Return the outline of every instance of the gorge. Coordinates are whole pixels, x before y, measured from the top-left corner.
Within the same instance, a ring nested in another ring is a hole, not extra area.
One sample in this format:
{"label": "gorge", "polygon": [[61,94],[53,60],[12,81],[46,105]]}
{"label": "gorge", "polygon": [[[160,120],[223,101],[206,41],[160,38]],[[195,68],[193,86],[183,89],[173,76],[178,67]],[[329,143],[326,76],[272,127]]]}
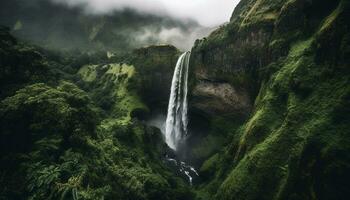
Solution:
{"label": "gorge", "polygon": [[[5,1],[0,3],[0,38],[0,199],[75,200],[248,200],[347,200],[350,195],[350,109],[350,0],[241,0],[234,9],[229,21],[216,28],[203,27],[195,22],[165,15],[138,12],[140,6],[145,12],[152,7],[132,0],[138,7],[101,14],[92,14],[84,10],[98,4],[70,4],[64,1],[36,0],[31,2],[22,0]],[[155,36],[140,45],[134,35],[144,31],[142,23],[153,29]],[[188,46],[187,42],[192,36],[188,33],[198,30],[212,30],[207,36],[196,40],[191,49],[178,48]],[[173,41],[187,44],[166,44],[157,36],[164,34],[163,30],[177,30]],[[208,14],[215,17],[214,8]],[[214,5],[225,1],[215,1]]]}

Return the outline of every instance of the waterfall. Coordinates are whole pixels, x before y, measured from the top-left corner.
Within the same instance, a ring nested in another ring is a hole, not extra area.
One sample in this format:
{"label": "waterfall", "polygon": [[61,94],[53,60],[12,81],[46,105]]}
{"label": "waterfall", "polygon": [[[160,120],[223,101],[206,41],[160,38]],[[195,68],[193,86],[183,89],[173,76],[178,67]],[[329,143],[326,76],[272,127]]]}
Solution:
{"label": "waterfall", "polygon": [[[179,146],[186,136],[188,131],[187,128],[188,122],[188,118],[187,114],[188,108],[187,96],[188,92],[188,76],[189,66],[190,52],[184,52],[179,58],[176,65],[173,76],[169,101],[168,108],[167,117],[165,125],[165,139],[168,146],[176,151]],[[180,160],[175,157],[170,157],[166,154],[166,159],[172,167],[174,167],[184,176],[188,179],[190,185],[192,186],[194,178],[200,177],[195,169],[191,166]]]}
{"label": "waterfall", "polygon": [[188,117],[187,116],[188,105],[187,101],[188,85],[188,72],[189,64],[190,52],[184,52],[179,58],[176,65],[173,76],[171,88],[171,92],[169,100],[167,117],[165,127],[165,136],[166,142],[170,148],[176,150],[178,146],[183,139],[187,134]]}

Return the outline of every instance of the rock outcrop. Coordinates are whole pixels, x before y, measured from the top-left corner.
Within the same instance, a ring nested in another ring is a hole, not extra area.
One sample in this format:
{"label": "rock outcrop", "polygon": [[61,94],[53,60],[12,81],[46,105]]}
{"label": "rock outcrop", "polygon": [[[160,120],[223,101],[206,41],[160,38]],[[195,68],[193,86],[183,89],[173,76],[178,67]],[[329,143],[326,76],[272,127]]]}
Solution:
{"label": "rock outcrop", "polygon": [[134,81],[138,81],[137,87],[138,93],[149,106],[150,107],[157,106],[161,105],[165,107],[167,106],[168,100],[170,93],[171,82],[175,66],[178,58],[181,52],[175,47],[171,45],[157,45],[155,46],[150,46],[138,49],[133,51],[132,56],[130,63],[135,66],[137,72]]}
{"label": "rock outcrop", "polygon": [[247,92],[243,91],[238,91],[231,85],[227,83],[218,83],[207,81],[200,81],[194,88],[192,93],[194,97],[192,101],[194,108],[201,110],[210,115],[215,115],[219,113],[225,114],[234,113],[238,113],[244,115],[251,109],[251,104]]}

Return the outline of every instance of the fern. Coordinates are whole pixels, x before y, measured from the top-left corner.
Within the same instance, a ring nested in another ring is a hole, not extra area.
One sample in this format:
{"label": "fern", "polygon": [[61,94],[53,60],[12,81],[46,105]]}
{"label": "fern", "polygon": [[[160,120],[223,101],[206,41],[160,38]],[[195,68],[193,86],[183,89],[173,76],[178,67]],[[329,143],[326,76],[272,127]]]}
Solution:
{"label": "fern", "polygon": [[82,176],[73,176],[69,178],[67,183],[58,183],[56,184],[57,192],[61,194],[61,200],[63,200],[65,199],[68,192],[72,192],[71,193],[73,200],[77,200],[79,199],[78,192],[78,188],[82,187],[81,186],[82,178]]}
{"label": "fern", "polygon": [[59,166],[55,165],[49,165],[45,164],[42,162],[38,162],[34,163],[30,163],[26,165],[27,169],[27,174],[26,178],[27,184],[27,189],[30,194],[31,194],[29,198],[30,199],[54,199],[53,197],[52,190],[54,187],[56,182],[60,180],[61,172]]}

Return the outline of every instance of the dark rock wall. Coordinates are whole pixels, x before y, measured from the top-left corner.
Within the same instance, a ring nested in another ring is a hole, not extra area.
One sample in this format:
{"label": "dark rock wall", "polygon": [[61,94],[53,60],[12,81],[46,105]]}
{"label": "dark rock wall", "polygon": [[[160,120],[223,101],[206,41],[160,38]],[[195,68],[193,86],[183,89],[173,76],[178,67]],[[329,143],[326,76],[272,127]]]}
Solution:
{"label": "dark rock wall", "polygon": [[170,45],[159,45],[157,46],[151,46],[142,48],[135,50],[132,54],[131,64],[135,65],[136,71],[136,75],[134,81],[138,81],[138,93],[148,105],[151,109],[153,108],[157,109],[159,106],[166,110],[167,105],[170,94],[170,90],[173,73],[177,60],[180,54],[179,50],[175,47]]}

